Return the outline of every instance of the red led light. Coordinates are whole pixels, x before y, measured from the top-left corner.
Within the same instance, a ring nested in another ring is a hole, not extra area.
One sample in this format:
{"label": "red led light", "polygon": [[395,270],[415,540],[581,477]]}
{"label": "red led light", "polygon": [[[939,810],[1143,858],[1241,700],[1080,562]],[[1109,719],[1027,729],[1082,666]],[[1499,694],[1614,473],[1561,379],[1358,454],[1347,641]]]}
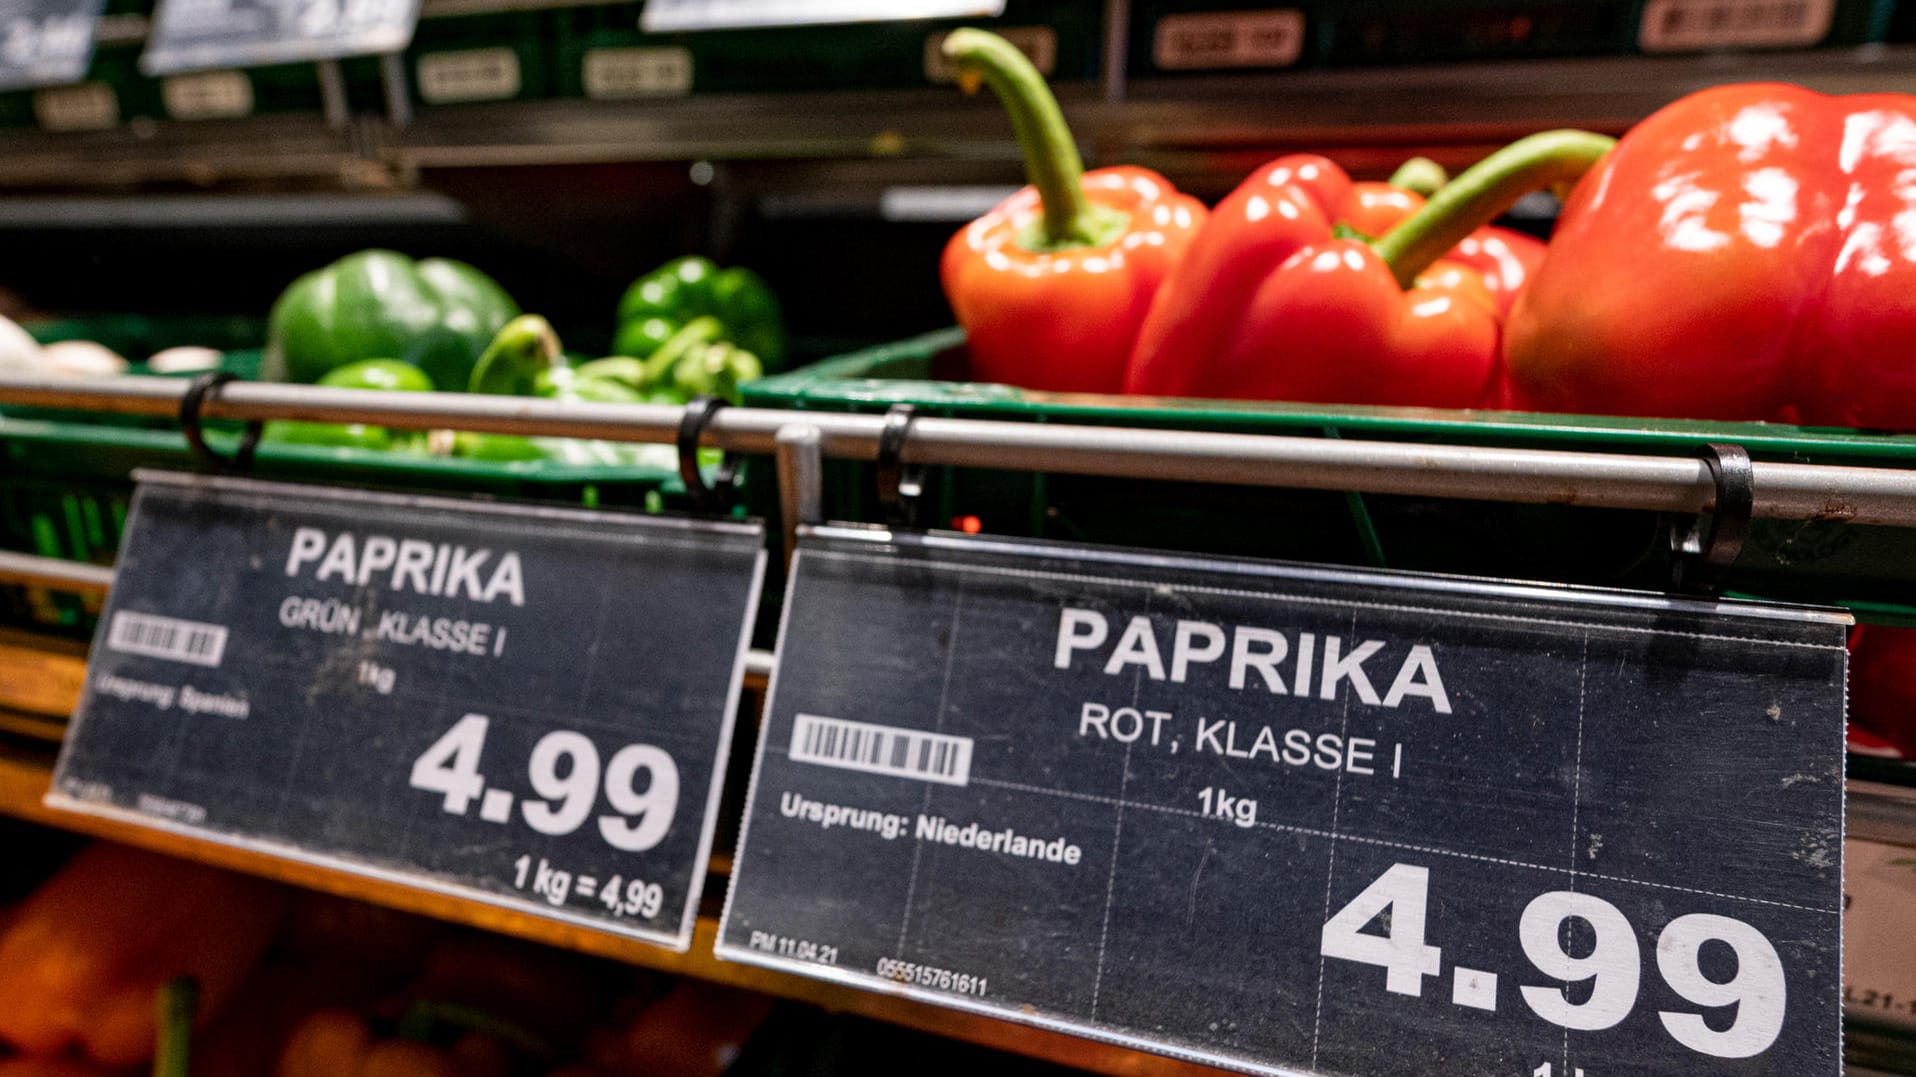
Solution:
{"label": "red led light", "polygon": [[953,528],[966,534],[979,534],[982,530],[982,521],[977,515],[965,515],[953,518],[952,523]]}

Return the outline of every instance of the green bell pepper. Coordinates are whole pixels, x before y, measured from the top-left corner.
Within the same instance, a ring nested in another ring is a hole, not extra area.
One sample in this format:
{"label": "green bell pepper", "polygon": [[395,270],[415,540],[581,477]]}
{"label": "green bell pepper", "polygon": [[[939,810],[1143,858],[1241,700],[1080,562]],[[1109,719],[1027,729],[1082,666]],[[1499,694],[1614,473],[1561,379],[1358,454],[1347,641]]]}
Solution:
{"label": "green bell pepper", "polygon": [[327,387],[393,391],[434,391],[435,383],[427,373],[417,366],[401,360],[373,358],[356,361],[334,369],[317,380],[316,385]]}
{"label": "green bell pepper", "polygon": [[685,323],[662,345],[644,360],[622,355],[591,361],[578,369],[587,376],[614,380],[633,388],[682,401],[701,395],[716,395],[736,404],[740,399],[740,386],[763,375],[763,367],[756,355],[723,338],[724,326],[715,316],[700,316]]}
{"label": "green bell pepper", "polygon": [[751,270],[740,267],[720,269],[707,258],[692,256],[673,260],[633,282],[619,303],[614,353],[646,360],[689,322],[700,317],[715,317],[721,326],[717,339],[724,339],[756,355],[768,369],[778,369],[786,355],[786,338],[779,302],[765,281]]}
{"label": "green bell pepper", "polygon": [[[566,365],[560,342],[549,324],[537,315],[525,315],[504,327],[474,369],[470,391],[537,397],[562,401],[597,403],[649,403],[653,397],[614,378],[598,376]],[[636,466],[644,447],[609,441],[492,434],[466,431],[456,435],[454,451],[460,456],[493,461],[547,460],[572,465]]]}
{"label": "green bell pepper", "polygon": [[437,386],[465,386],[473,365],[495,333],[520,310],[498,284],[470,265],[447,259],[415,260],[391,251],[367,249],[300,277],[276,300],[269,319],[268,342],[260,376],[267,381],[315,382],[333,369],[356,360],[390,356],[419,366]]}
{"label": "green bell pepper", "polygon": [[468,392],[522,396],[533,395],[541,376],[566,366],[561,341],[548,321],[539,315],[520,315],[501,328],[472,368],[467,385]]}
{"label": "green bell pepper", "polygon": [[[262,439],[286,443],[381,450],[409,448],[418,435],[409,431],[396,435],[385,427],[360,424],[341,424],[288,420],[276,420],[267,423],[262,432]],[[406,362],[390,359],[367,359],[346,364],[327,373],[316,383],[325,387],[395,391],[433,391],[433,383],[423,370]]]}

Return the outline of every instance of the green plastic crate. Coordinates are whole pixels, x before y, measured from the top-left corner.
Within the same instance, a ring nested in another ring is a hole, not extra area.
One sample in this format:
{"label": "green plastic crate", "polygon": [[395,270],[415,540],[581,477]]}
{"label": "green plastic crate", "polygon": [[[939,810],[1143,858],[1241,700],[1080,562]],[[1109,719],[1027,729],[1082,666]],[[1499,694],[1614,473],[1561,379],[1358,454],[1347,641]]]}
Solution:
{"label": "green plastic crate", "polygon": [[1054,83],[1087,82],[1099,77],[1102,42],[1101,5],[1055,0],[1007,0],[1004,14],[998,18],[882,21],[834,25],[644,35],[638,28],[640,4],[631,2],[577,7],[557,12],[559,41],[559,91],[564,97],[608,98],[717,93],[836,91],[924,87],[948,81],[934,48],[937,38],[952,29],[970,24],[1000,31],[1036,55]]}
{"label": "green plastic crate", "polygon": [[159,351],[176,346],[197,345],[225,351],[259,349],[267,333],[264,319],[245,315],[180,315],[155,317],[120,314],[30,322],[22,326],[41,343],[87,339],[102,344],[134,362],[141,362]]}
{"label": "green plastic crate", "polygon": [[[920,524],[938,527],[977,525],[996,533],[1241,555],[1658,589],[1669,580],[1667,537],[1672,520],[1654,513],[1579,507],[1300,491],[1222,484],[1179,484],[1073,475],[938,468],[928,476]],[[1258,402],[1192,401],[1041,392],[966,382],[962,332],[952,329],[835,358],[745,386],[746,403],[769,408],[878,413],[902,401],[932,416],[1600,452],[1692,456],[1708,441],[1740,443],[1758,460],[1892,467],[1916,467],[1916,437],[1782,426],[1424,409],[1340,407]],[[1916,605],[1916,530],[1843,524],[1758,520],[1730,583],[1735,590],[1771,597],[1850,604],[1871,620],[1904,621]],[[875,521],[877,508],[872,465],[829,460],[825,493],[828,516]],[[775,506],[775,492],[756,480],[748,486],[754,512]]]}
{"label": "green plastic crate", "polygon": [[[174,346],[196,345],[214,348],[225,353],[220,368],[248,380],[258,377],[260,362],[259,344],[265,337],[265,321],[250,316],[165,316],[116,315],[30,322],[23,327],[41,344],[79,340],[97,342],[131,361],[130,374],[150,374],[143,363],[155,353]],[[0,415],[100,425],[165,428],[169,422],[149,417],[106,414],[0,404]]]}

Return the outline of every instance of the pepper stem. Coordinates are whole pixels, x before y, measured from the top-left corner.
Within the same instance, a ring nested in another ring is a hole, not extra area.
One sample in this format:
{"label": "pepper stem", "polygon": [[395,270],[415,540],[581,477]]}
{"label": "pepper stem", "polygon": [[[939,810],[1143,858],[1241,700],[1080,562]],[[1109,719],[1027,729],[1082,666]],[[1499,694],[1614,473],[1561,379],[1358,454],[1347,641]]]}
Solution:
{"label": "pepper stem", "polygon": [[1428,198],[1441,189],[1449,182],[1448,172],[1439,164],[1430,158],[1420,156],[1407,159],[1386,181],[1390,185],[1411,191]]}
{"label": "pepper stem", "polygon": [[1615,139],[1585,131],[1557,130],[1534,134],[1502,148],[1461,174],[1431,196],[1425,206],[1374,243],[1374,249],[1389,264],[1399,285],[1408,289],[1425,269],[1476,229],[1495,219],[1527,193],[1578,179],[1615,145]]}
{"label": "pepper stem", "polygon": [[942,47],[943,55],[958,68],[963,86],[974,91],[980,79],[988,84],[1007,111],[1023,156],[1028,182],[1037,189],[1043,208],[1042,243],[1049,248],[1097,244],[1103,238],[1102,222],[1082,189],[1083,162],[1054,95],[1030,60],[1005,38],[983,30],[964,28],[948,33]]}
{"label": "pepper stem", "polygon": [[199,991],[198,981],[190,976],[183,976],[167,981],[156,995],[155,1009],[157,1035],[152,1077],[188,1077],[190,1044]]}
{"label": "pepper stem", "polygon": [[560,339],[547,320],[537,315],[521,315],[504,325],[475,364],[468,383],[469,392],[508,395],[532,395],[538,375],[542,370],[565,365]]}

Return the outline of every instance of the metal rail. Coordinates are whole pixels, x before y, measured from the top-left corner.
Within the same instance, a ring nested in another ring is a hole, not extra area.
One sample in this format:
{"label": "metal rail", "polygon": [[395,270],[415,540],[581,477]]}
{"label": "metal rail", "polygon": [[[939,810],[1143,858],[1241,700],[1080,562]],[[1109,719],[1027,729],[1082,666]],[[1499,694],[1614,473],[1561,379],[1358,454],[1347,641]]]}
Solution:
{"label": "metal rail", "polygon": [[[0,583],[41,587],[78,595],[105,595],[115,582],[115,567],[74,562],[43,556],[0,551]],[[752,648],[747,651],[743,670],[744,676],[761,679],[769,677],[775,664],[773,652]]]}
{"label": "metal rail", "polygon": [[46,587],[69,593],[88,595],[104,595],[110,588],[114,578],[114,569],[110,567],[6,551],[0,551],[0,583]]}
{"label": "metal rail", "polygon": [[[953,419],[925,417],[915,421],[902,458],[909,463],[1083,474],[1142,479],[1316,489],[1696,513],[1712,509],[1716,488],[1702,460],[1651,456]],[[448,427],[499,433],[669,443],[674,441],[683,410],[672,406],[575,403],[513,397],[385,392],[260,383],[234,383],[204,404],[204,417],[247,420],[281,418],[425,429]],[[1916,527],[1916,470],[1759,462],[1755,467],[1755,517]],[[704,445],[772,456],[783,428],[806,425],[818,430],[819,452],[826,457],[874,459],[884,420],[878,416],[728,407],[706,427]],[[92,382],[0,377],[0,402],[152,416],[176,415],[187,384],[178,379],[128,378]]]}

